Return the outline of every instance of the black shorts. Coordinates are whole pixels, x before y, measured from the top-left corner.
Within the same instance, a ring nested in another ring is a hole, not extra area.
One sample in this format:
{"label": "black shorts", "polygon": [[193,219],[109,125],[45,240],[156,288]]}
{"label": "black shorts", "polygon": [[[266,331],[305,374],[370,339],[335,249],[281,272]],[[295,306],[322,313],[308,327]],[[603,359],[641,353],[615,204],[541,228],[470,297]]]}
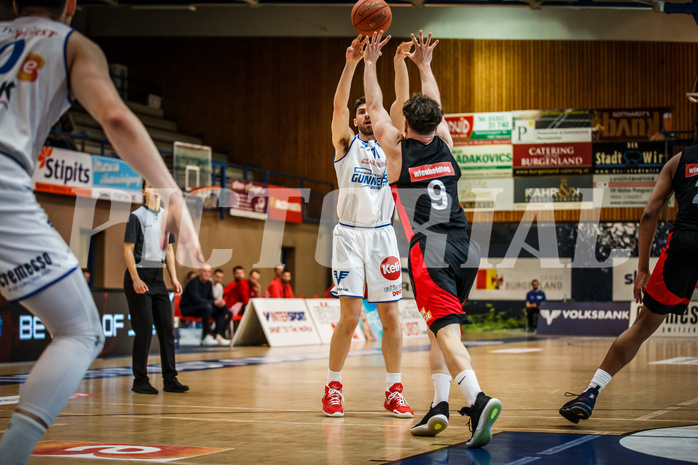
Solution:
{"label": "black shorts", "polygon": [[654,313],[662,315],[671,313],[680,315],[685,312],[698,282],[698,231],[688,231],[681,230],[670,233],[667,244],[663,249],[646,287],[643,302],[646,307]]}
{"label": "black shorts", "polygon": [[[409,271],[417,305],[430,330],[435,334],[443,327],[450,324],[472,324],[462,308],[476,279],[480,258],[480,250],[478,245],[470,240],[466,232],[453,234],[435,235],[428,240],[422,235],[415,236],[410,244]],[[467,267],[462,266],[467,263]]]}

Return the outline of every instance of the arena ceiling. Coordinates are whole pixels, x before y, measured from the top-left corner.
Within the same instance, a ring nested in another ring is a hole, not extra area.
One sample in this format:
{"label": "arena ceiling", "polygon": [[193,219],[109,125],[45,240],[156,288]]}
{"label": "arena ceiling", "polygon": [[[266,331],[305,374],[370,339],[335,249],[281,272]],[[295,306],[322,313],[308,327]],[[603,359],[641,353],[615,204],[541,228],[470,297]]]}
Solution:
{"label": "arena ceiling", "polygon": [[[658,12],[671,13],[698,14],[698,0],[672,0],[668,1],[656,0],[530,0],[389,0],[390,7],[409,7],[416,8],[454,6],[514,6],[525,7],[536,10],[550,7],[561,8],[592,9],[590,8],[652,10]],[[79,4],[84,7],[97,6],[126,7],[134,9],[194,9],[198,6],[213,5],[247,5],[254,7],[266,5],[303,6],[350,6],[355,2],[344,0],[204,0],[200,1],[192,0],[80,0]]]}

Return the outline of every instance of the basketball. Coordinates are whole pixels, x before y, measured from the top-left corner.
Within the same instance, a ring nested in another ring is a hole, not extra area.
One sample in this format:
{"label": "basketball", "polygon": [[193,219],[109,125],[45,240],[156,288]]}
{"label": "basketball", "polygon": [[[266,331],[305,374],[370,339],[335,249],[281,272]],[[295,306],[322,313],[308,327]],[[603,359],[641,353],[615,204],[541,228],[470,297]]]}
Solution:
{"label": "basketball", "polygon": [[382,30],[386,33],[392,22],[392,13],[388,4],[383,0],[359,0],[354,6],[351,14],[353,27],[361,34],[367,36]]}

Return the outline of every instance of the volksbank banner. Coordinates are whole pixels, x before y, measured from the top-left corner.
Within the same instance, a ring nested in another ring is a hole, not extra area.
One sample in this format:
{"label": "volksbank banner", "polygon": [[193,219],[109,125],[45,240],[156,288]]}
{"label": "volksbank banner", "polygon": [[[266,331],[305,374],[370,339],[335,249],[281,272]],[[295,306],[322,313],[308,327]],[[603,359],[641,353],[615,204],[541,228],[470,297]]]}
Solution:
{"label": "volksbank banner", "polygon": [[537,330],[538,334],[577,335],[615,336],[622,333],[628,326],[630,319],[630,302],[546,302],[541,305]]}
{"label": "volksbank banner", "polygon": [[467,178],[472,178],[493,177],[497,178],[512,177],[513,146],[510,144],[493,144],[477,145],[456,141],[454,146],[453,153],[454,157],[461,168],[462,177]]}

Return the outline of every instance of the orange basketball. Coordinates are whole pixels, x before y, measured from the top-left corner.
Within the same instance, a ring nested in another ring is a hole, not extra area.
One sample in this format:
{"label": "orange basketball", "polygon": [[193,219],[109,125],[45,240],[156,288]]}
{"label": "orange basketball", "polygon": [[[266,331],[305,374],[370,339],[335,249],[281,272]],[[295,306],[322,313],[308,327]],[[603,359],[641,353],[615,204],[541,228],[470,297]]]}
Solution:
{"label": "orange basketball", "polygon": [[353,27],[361,34],[367,36],[382,30],[386,33],[392,22],[392,13],[388,4],[383,0],[359,0],[353,8],[351,16]]}

